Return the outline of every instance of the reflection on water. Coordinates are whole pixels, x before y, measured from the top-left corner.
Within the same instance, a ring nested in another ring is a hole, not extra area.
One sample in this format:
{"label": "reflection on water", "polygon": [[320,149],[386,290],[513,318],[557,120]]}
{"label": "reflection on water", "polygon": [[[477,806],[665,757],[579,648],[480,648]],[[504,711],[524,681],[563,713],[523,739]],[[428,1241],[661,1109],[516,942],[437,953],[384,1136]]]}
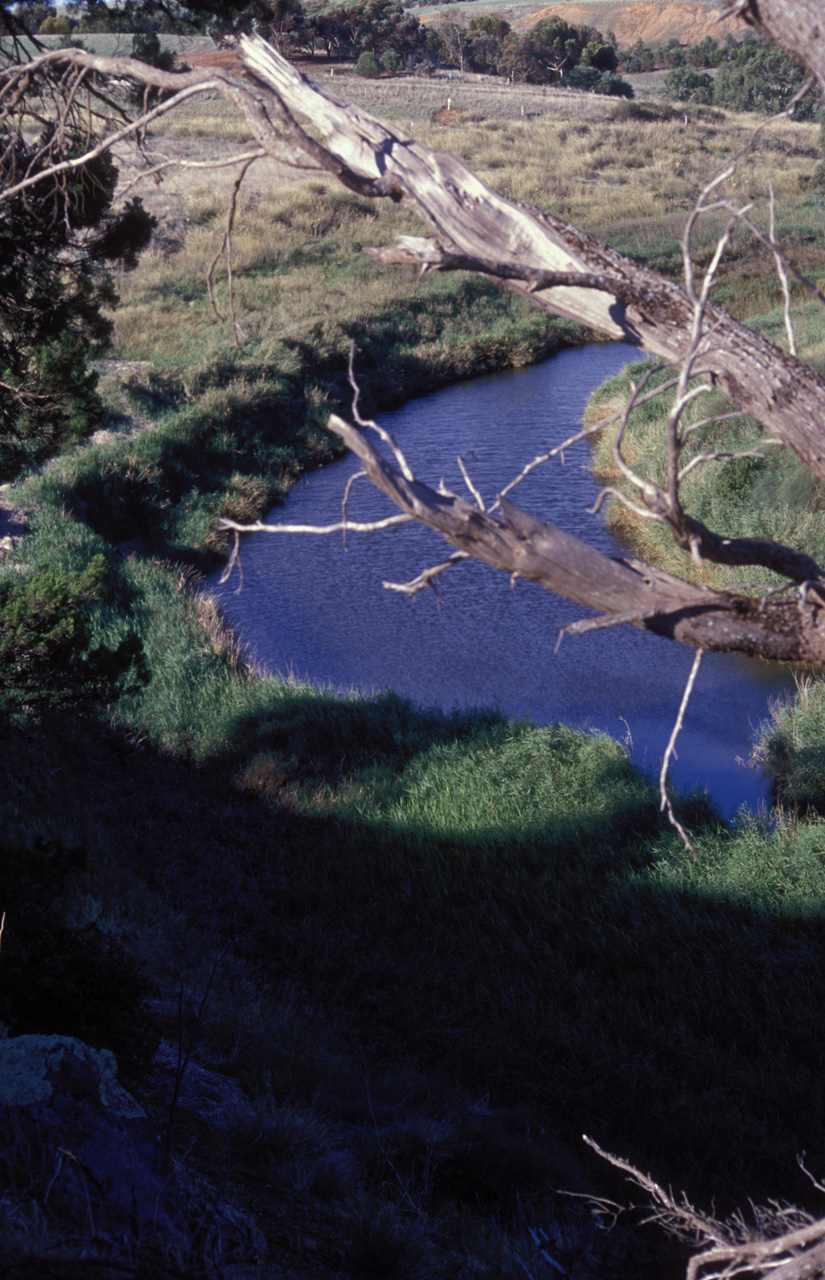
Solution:
{"label": "reflection on water", "polygon": [[[556,651],[559,629],[585,612],[531,583],[515,582],[477,563],[460,564],[438,578],[438,594],[429,589],[412,599],[382,589],[382,580],[407,581],[451,549],[434,533],[412,525],[387,534],[350,535],[348,549],[336,537],[252,535],[243,545],[243,589],[210,583],[252,656],[266,669],[344,688],[392,689],[422,704],[445,707],[484,705],[543,723],[561,719],[578,726],[605,730],[628,743],[638,764],[656,769],[674,722],[693,651],[627,626],[565,638]],[[589,392],[639,354],[622,343],[567,350],[538,367],[481,378],[412,402],[382,419],[403,446],[417,475],[435,486],[441,477],[454,492],[465,492],[456,458],[463,454],[474,484],[487,502],[527,461],[577,430]],[[766,793],[765,779],[742,764],[770,701],[793,687],[790,671],[735,655],[707,655],[703,659],[671,774],[680,787],[706,787],[727,816],[743,802],[754,806]],[[587,513],[598,489],[586,467],[588,445],[582,443],[531,475],[512,496],[520,505],[616,556],[623,551],[598,518]],[[307,478],[269,518],[274,521],[326,523],[338,519],[343,488],[357,464],[346,458]],[[390,503],[363,480],[354,484],[348,510],[351,519],[371,519],[391,512]]]}

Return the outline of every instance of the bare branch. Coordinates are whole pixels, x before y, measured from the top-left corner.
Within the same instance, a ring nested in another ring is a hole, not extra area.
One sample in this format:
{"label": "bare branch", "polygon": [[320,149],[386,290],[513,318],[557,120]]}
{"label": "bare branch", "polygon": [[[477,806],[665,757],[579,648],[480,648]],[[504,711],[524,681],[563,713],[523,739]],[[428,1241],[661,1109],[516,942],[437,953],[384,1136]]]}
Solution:
{"label": "bare branch", "polygon": [[764,448],[782,443],[772,439],[766,439],[758,443],[754,448],[740,451],[720,451],[706,452],[695,455],[678,473],[679,484],[694,470],[699,466],[712,462],[736,460],[750,458],[764,460]]}
{"label": "bare branch", "polygon": [[221,257],[225,255],[229,302],[229,307],[235,343],[238,350],[242,348],[241,334],[237,321],[234,300],[234,289],[232,269],[232,233],[240,188],[249,169],[260,157],[260,152],[245,160],[235,180],[231,193],[227,216],[227,223],[220,247],[214,257],[206,276],[206,282],[212,310],[219,321],[225,323],[217,307],[212,282],[215,269]]}
{"label": "bare branch", "polygon": [[[514,576],[534,581],[609,618],[633,619],[632,624],[704,650],[739,651],[785,661],[802,661],[825,668],[825,628],[816,624],[825,614],[825,599],[818,591],[807,599],[807,609],[800,612],[795,601],[776,598],[761,601],[699,586],[630,559],[611,558],[550,524],[538,522],[503,498],[498,516],[481,510],[455,495],[435,490],[397,470],[379,454],[362,430],[331,414],[328,425],[358,457],[369,480],[402,510],[401,521],[417,520],[443,535],[458,550]],[[344,522],[322,527],[271,526],[277,532],[332,532],[345,528]],[[346,522],[348,530],[389,527],[393,519],[361,525]],[[248,531],[270,528],[262,524],[243,526],[224,520],[221,526]]]}
{"label": "bare branch", "polygon": [[587,1135],[583,1135],[583,1141],[602,1158],[625,1173],[651,1197],[653,1218],[680,1238],[697,1240],[703,1248],[688,1264],[686,1280],[724,1280],[745,1273],[754,1280],[762,1276],[766,1280],[814,1280],[825,1273],[825,1219],[814,1220],[799,1211],[788,1212],[780,1207],[769,1215],[770,1225],[793,1226],[770,1239],[755,1235],[739,1213],[723,1223],[696,1210],[685,1197],[676,1202],[672,1194],[629,1162],[605,1151]]}
{"label": "bare branch", "polygon": [[41,182],[46,175],[52,177],[81,168],[97,157],[112,149],[116,143],[134,135],[156,119],[179,106],[190,98],[202,93],[213,92],[218,86],[216,82],[206,80],[188,87],[135,120],[128,123],[119,130],[106,136],[96,145],[83,154],[52,165],[46,170],[39,170],[18,182],[0,189],[0,203],[5,201]]}
{"label": "bare branch", "polygon": [[466,455],[460,455],[457,460],[463,478],[467,487],[474,499],[478,508],[482,511],[486,510],[484,502],[479,492],[473,483],[466,468],[465,459]]}
{"label": "bare branch", "polygon": [[322,526],[314,525],[267,524],[259,521],[244,525],[223,517],[219,522],[219,528],[244,533],[263,532],[277,534],[303,534],[326,535],[338,532],[348,532],[371,533],[400,526],[412,522],[413,517],[409,515],[397,515],[374,521],[364,522],[345,520]]}
{"label": "bare branch", "polygon": [[267,154],[262,148],[256,148],[255,150],[240,153],[221,160],[212,160],[194,161],[177,158],[167,159],[140,172],[124,187],[118,190],[118,200],[122,202],[129,193],[141,182],[147,179],[153,179],[170,168],[201,170],[213,170],[230,167],[263,157]]}
{"label": "bare branch", "polygon": [[456,552],[446,560],[426,569],[407,583],[395,583],[383,580],[382,585],[385,589],[395,592],[415,596],[420,590],[433,586],[433,580],[442,573],[456,564],[470,558],[465,552]]}
{"label": "bare branch", "polygon": [[787,270],[785,265],[784,256],[776,243],[776,205],[774,188],[772,181],[769,183],[770,197],[769,209],[770,213],[769,235],[773,250],[775,264],[783,295],[784,307],[784,318],[788,342],[788,348],[792,355],[797,355],[796,344],[791,315],[791,297]]}
{"label": "bare branch", "polygon": [[498,508],[501,498],[505,497],[536,469],[555,457],[559,457],[562,464],[564,463],[564,454],[577,443],[600,432],[617,420],[619,415],[605,422],[600,422],[584,428],[568,437],[561,443],[552,447],[545,453],[538,455],[530,462],[525,465],[516,477],[501,489],[496,500],[490,509],[494,511]]}
{"label": "bare branch", "polygon": [[353,391],[353,399],[352,408],[354,420],[359,427],[367,428],[375,432],[389,447],[405,479],[412,480],[413,476],[405,455],[389,432],[374,420],[366,420],[361,417],[359,410],[360,388],[355,377],[354,366],[355,343],[351,340],[349,349],[348,370],[348,378]]}
{"label": "bare branch", "polygon": [[697,853],[686,831],[676,817],[667,789],[667,778],[670,761],[675,752],[675,744],[683,725],[684,717],[704,652],[697,648],[676,718],[662,761],[659,777],[660,811],[666,812],[669,822],[677,831],[685,847],[693,856],[694,862],[698,860]]}
{"label": "bare branch", "polygon": [[[687,293],[651,270],[625,259],[554,216],[511,202],[491,191],[456,158],[430,150],[316,86],[254,36],[241,39],[243,60],[282,103],[284,112],[305,114],[325,139],[322,147],[329,170],[337,163],[395,199],[402,199],[428,221],[435,235],[433,254],[480,263],[487,274],[492,263],[502,265],[502,283],[543,306],[610,335],[632,341],[675,365],[689,352],[695,319],[695,304]],[[704,343],[701,361],[713,383],[721,389],[734,406],[762,420],[818,474],[825,478],[825,439],[817,424],[825,419],[825,382],[815,372],[708,303],[705,309],[705,331],[713,330],[713,341]],[[547,273],[554,279],[586,276],[590,287],[581,283],[535,287],[524,278],[527,272]],[[611,288],[592,287],[594,278]],[[517,274],[507,274],[510,264],[517,264]]]}

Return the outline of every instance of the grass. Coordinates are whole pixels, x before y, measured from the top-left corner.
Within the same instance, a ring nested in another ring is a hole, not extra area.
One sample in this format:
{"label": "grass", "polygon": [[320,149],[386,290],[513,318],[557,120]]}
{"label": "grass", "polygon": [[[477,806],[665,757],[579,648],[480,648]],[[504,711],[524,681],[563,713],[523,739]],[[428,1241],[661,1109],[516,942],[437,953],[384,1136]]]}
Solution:
{"label": "grass", "polygon": [[[193,183],[151,252],[121,285],[114,352],[104,371],[110,433],[19,488],[32,528],[1,572],[83,568],[96,553],[109,562],[108,592],[93,606],[93,641],[115,645],[130,631],[141,641],[148,680],[101,709],[72,707],[6,718],[0,738],[0,814],[5,860],[20,873],[3,940],[3,958],[28,955],[20,918],[43,898],[41,861],[66,870],[48,903],[89,949],[116,1010],[94,989],[86,999],[84,1033],[102,1046],[136,1022],[138,979],[155,989],[143,1042],[178,1044],[177,993],[189,1028],[217,957],[217,971],[194,1057],[243,1086],[253,1114],[223,1134],[184,1113],[176,1127],[177,1150],[211,1170],[231,1168],[228,1196],[255,1201],[278,1268],[304,1267],[309,1241],[328,1274],[466,1276],[552,1275],[529,1230],[574,1277],[635,1275],[648,1254],[660,1275],[671,1247],[634,1232],[594,1233],[577,1204],[550,1189],[617,1194],[610,1175],[582,1152],[581,1131],[708,1203],[809,1195],[795,1154],[821,1158],[823,832],[818,818],[747,816],[725,829],[697,798],[681,801],[701,855],[695,864],[660,823],[654,790],[612,740],[470,712],[443,716],[389,695],[369,700],[255,676],[197,581],[222,550],[216,518],[257,516],[302,472],[332,456],[324,416],[349,402],[345,356],[354,338],[364,395],[377,407],[488,369],[529,362],[582,335],[476,280],[379,270],[359,249],[418,228],[408,214],[338,192],[319,180],[282,190],[251,187],[239,210],[232,262],[241,349],[211,315],[202,280],[222,234],[224,209],[213,188]],[[590,99],[573,108],[548,96],[544,115],[521,119],[522,97],[459,84],[461,121],[445,129],[429,119],[445,84],[365,86],[346,81],[344,92],[381,94],[381,108],[421,122],[428,141],[463,154],[502,190],[551,208],[676,274],[679,227],[706,166],[723,161],[741,142],[745,122],[695,110],[690,116]],[[785,231],[803,254],[817,214],[803,187],[815,135],[811,126],[776,125],[766,132],[747,180],[758,191],[771,175]],[[776,301],[761,253],[743,243],[722,282],[742,314]],[[813,497],[790,468],[762,505],[774,528]],[[161,138],[197,156],[216,120],[211,107]],[[762,480],[736,474],[723,510],[745,524]],[[797,763],[825,720],[810,692],[811,732],[787,731],[787,758]],[[32,1029],[36,1012],[18,963],[14,1033]],[[62,1031],[79,1016],[58,965],[51,978]],[[655,419],[634,427],[634,448],[656,468]],[[802,312],[806,349],[821,359],[825,339],[815,313]],[[227,314],[226,281],[218,282],[217,304]]]}
{"label": "grass", "polygon": [[[765,447],[762,458],[741,458],[696,468],[683,485],[683,499],[690,514],[727,537],[768,537],[807,552],[821,563],[825,558],[821,516],[825,494],[822,485],[789,450]],[[743,568],[695,563],[659,524],[638,519],[617,501],[609,511],[608,521],[615,531],[641,555],[679,575],[703,583],[730,586],[743,582]],[[634,412],[626,438],[626,456],[638,473],[650,476],[657,484],[665,481],[665,463],[662,444],[663,401],[653,401]],[[710,428],[693,438],[685,460],[705,449],[740,452],[756,448],[765,436],[759,424],[750,418]],[[587,408],[590,422],[611,416],[625,404],[631,380],[638,381],[650,367],[643,363],[633,365],[598,391]],[[825,323],[818,306],[800,308],[797,334],[803,357],[815,365],[820,359]],[[607,430],[598,437],[592,464],[599,479],[610,484],[622,484],[612,453],[613,432]],[[729,407],[720,395],[711,393],[696,400],[686,422],[726,411]],[[781,316],[773,315],[755,326],[776,340],[780,335]],[[754,580],[775,586],[780,580],[766,570],[750,571]]]}

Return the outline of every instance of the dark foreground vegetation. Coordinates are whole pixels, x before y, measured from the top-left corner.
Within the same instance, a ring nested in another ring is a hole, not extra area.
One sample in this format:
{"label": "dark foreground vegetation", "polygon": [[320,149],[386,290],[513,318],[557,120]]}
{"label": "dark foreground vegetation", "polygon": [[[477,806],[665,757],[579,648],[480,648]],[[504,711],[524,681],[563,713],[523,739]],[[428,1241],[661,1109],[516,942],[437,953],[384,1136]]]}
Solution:
{"label": "dark foreground vegetation", "polygon": [[[354,338],[368,409],[495,367],[532,361],[584,336],[473,280],[378,272],[356,249],[405,229],[383,209],[313,184],[250,198],[237,223],[234,291],[243,349],[215,323],[202,287],[223,212],[214,188],[193,188],[180,215],[168,212],[150,253],[120,285],[112,358],[99,384],[109,433],[3,496],[26,513],[27,531],[0,563],[0,908],[3,912],[0,1019],[10,1035],[69,1035],[116,1054],[122,1081],[143,1103],[173,1162],[189,1162],[221,1199],[256,1217],[270,1260],[236,1269],[209,1233],[110,1239],[73,1223],[71,1240],[53,1203],[58,1156],[9,1139],[0,1160],[0,1263],[9,1276],[103,1274],[104,1245],[122,1274],[414,1277],[600,1277],[683,1274],[686,1251],[628,1211],[614,1225],[602,1196],[632,1202],[635,1194],[579,1141],[583,1132],[721,1213],[775,1196],[820,1211],[819,1197],[796,1164],[800,1151],[822,1179],[825,842],[817,687],[806,684],[800,709],[783,711],[763,747],[780,776],[780,808],[723,826],[701,796],[682,800],[698,860],[661,824],[655,791],[614,742],[561,727],[541,729],[477,710],[442,716],[388,694],[363,698],[257,678],[198,583],[224,552],[216,518],[258,516],[305,470],[333,456],[324,417],[347,403],[346,354]],[[702,154],[738,148],[737,121],[693,107],[688,128],[665,107],[603,104],[604,115],[529,122],[466,118],[437,136],[517,196],[551,203],[628,251],[678,273],[678,237]],[[762,139],[749,180],[773,176],[784,237],[800,258],[815,257],[817,130],[785,124]],[[770,464],[741,468],[718,501],[751,514],[758,497],[774,521],[819,511],[820,495]],[[720,288],[743,314],[767,313],[777,296],[760,250],[742,236]],[[207,1119],[184,1089],[197,1070],[241,1087],[247,1108]],[[162,1096],[154,1082],[158,1048],[175,1064],[178,1091]],[[185,119],[180,131],[204,139],[232,126],[218,117]],[[822,332],[812,314],[800,338],[816,360]]]}

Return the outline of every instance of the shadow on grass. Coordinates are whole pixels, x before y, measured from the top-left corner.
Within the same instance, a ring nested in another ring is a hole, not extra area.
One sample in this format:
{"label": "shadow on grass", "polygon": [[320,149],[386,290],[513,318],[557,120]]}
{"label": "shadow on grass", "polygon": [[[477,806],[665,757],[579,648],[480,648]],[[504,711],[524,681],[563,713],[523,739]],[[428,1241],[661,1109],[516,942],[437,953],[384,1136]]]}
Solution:
{"label": "shadow on grass", "polygon": [[[716,891],[710,869],[703,889],[677,890],[656,880],[657,866],[682,856],[660,829],[651,791],[614,745],[571,732],[509,725],[495,717],[438,718],[438,735],[398,699],[377,709],[293,692],[291,721],[250,720],[235,726],[243,749],[197,764],[135,744],[93,720],[59,717],[4,734],[0,747],[0,801],[6,842],[24,849],[39,835],[86,845],[89,885],[139,878],[203,938],[205,952],[223,946],[253,966],[264,989],[290,988],[374,1070],[398,1062],[530,1116],[529,1123],[578,1148],[582,1131],[676,1186],[718,1206],[772,1194],[804,1201],[810,1188],[795,1166],[803,1149],[815,1174],[821,1174],[825,1117],[820,1073],[825,1054],[825,932],[820,914],[759,910]],[[708,827],[705,834],[724,850],[737,836]],[[309,1095],[317,1095],[319,1066],[306,1063]],[[329,1110],[335,1114],[335,1075],[323,1087]],[[292,1096],[301,1094],[300,1069],[289,1078]],[[277,1045],[268,1045],[269,1071],[278,1058]],[[499,812],[482,809],[497,794]]]}

